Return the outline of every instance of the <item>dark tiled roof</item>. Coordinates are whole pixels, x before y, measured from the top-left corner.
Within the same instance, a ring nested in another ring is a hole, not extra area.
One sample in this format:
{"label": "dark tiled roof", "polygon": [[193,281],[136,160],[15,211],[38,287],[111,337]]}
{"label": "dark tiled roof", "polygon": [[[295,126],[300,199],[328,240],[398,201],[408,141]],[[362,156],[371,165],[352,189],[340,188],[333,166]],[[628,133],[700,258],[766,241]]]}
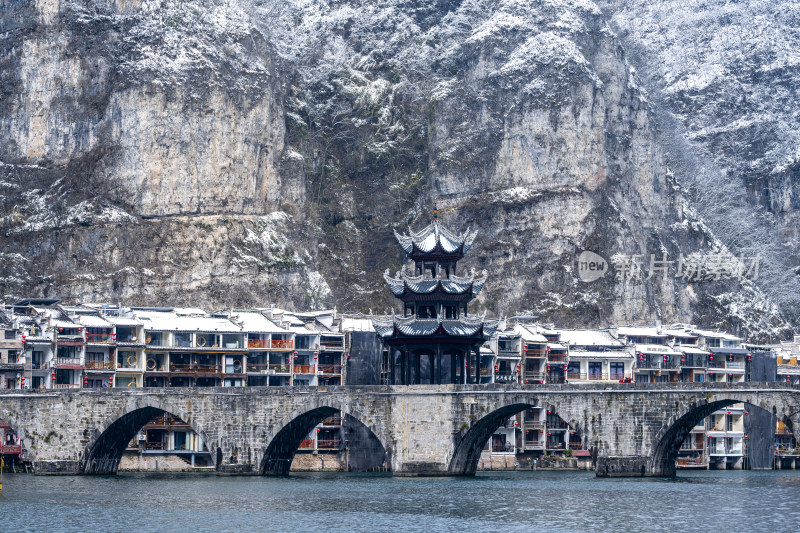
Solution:
{"label": "dark tiled roof", "polygon": [[383,338],[395,337],[397,332],[404,336],[430,336],[436,334],[457,337],[469,337],[480,335],[485,339],[491,338],[498,326],[497,321],[486,321],[482,318],[470,317],[454,320],[432,319],[421,319],[414,317],[402,317],[394,315],[388,317],[379,317],[373,318],[373,325],[378,335]]}
{"label": "dark tiled roof", "polygon": [[459,236],[442,226],[439,220],[435,220],[419,232],[414,232],[410,230],[408,235],[402,235],[394,231],[395,235],[401,246],[407,254],[413,253],[415,249],[420,252],[427,253],[438,250],[446,254],[465,253],[470,249],[478,232],[469,233],[469,229]]}
{"label": "dark tiled roof", "polygon": [[399,272],[395,278],[390,277],[388,269],[384,274],[384,279],[395,296],[401,296],[407,291],[419,294],[429,294],[438,291],[450,294],[464,294],[471,290],[474,295],[479,294],[487,279],[486,270],[477,276],[473,274],[469,276],[445,278],[427,279],[422,276],[412,276]]}

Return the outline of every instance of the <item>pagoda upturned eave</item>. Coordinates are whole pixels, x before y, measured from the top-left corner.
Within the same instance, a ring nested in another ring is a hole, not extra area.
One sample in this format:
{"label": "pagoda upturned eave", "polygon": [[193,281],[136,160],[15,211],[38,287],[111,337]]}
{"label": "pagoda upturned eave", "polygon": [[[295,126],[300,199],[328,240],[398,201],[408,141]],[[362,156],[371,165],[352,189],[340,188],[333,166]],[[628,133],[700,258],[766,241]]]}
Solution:
{"label": "pagoda upturned eave", "polygon": [[440,255],[445,257],[462,256],[470,249],[478,232],[467,231],[460,235],[455,234],[441,225],[437,218],[433,222],[419,232],[414,232],[410,230],[408,235],[401,235],[395,229],[394,234],[400,245],[407,254],[412,257],[429,257],[433,255]]}
{"label": "pagoda upturned eave", "polygon": [[421,276],[409,276],[403,273],[399,273],[399,277],[391,277],[387,270],[384,274],[384,278],[392,293],[397,297],[412,295],[430,295],[435,294],[473,297],[478,295],[482,289],[487,279],[487,275],[485,271],[479,276],[444,278],[425,278]]}
{"label": "pagoda upturned eave", "polygon": [[414,317],[401,317],[393,316],[389,319],[373,319],[373,325],[377,334],[386,341],[407,338],[425,338],[440,337],[445,338],[449,341],[460,338],[482,343],[492,337],[498,326],[497,322],[480,320],[476,321],[460,319],[418,319]]}

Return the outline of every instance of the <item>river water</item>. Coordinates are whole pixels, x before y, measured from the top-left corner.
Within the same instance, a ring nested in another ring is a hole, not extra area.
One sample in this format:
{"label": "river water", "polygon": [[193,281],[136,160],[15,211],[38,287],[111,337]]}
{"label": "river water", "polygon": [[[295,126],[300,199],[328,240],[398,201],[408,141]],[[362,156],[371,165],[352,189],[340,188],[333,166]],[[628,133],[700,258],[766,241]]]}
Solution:
{"label": "river water", "polygon": [[109,477],[5,475],[0,503],[0,532],[44,531],[121,531],[132,533],[159,531],[191,532],[254,531],[287,532],[310,531],[470,531],[638,531],[649,532],[687,530],[752,532],[800,531],[800,471],[687,471],[672,479],[597,479],[591,472],[486,472],[471,478],[396,478],[383,474],[298,474],[288,478],[218,477],[212,474],[123,474]]}

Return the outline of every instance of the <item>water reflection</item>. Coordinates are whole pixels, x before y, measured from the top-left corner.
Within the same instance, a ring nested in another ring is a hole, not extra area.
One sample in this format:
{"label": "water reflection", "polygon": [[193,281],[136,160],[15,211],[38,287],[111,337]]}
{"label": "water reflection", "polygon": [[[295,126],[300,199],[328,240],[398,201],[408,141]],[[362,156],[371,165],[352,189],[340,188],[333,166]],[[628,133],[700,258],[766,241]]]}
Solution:
{"label": "water reflection", "polygon": [[488,472],[472,478],[396,478],[383,474],[300,474],[281,479],[252,477],[230,478],[198,474],[127,474],[105,477],[42,477],[8,474],[0,501],[3,531],[131,531],[159,531],[185,528],[190,531],[403,531],[673,531],[677,528],[766,531],[794,531],[800,516],[795,500],[800,492],[800,472],[711,471],[687,473],[672,479],[598,479],[586,472]]}

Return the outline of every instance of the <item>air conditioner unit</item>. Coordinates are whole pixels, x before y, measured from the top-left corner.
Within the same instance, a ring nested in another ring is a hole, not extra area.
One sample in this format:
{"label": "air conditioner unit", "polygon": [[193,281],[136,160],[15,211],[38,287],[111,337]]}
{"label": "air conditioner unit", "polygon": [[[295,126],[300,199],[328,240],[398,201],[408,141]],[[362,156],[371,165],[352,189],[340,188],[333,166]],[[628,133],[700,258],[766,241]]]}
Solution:
{"label": "air conditioner unit", "polygon": [[140,432],[137,436],[137,440],[140,441],[145,441],[146,439],[146,435],[144,432]]}

